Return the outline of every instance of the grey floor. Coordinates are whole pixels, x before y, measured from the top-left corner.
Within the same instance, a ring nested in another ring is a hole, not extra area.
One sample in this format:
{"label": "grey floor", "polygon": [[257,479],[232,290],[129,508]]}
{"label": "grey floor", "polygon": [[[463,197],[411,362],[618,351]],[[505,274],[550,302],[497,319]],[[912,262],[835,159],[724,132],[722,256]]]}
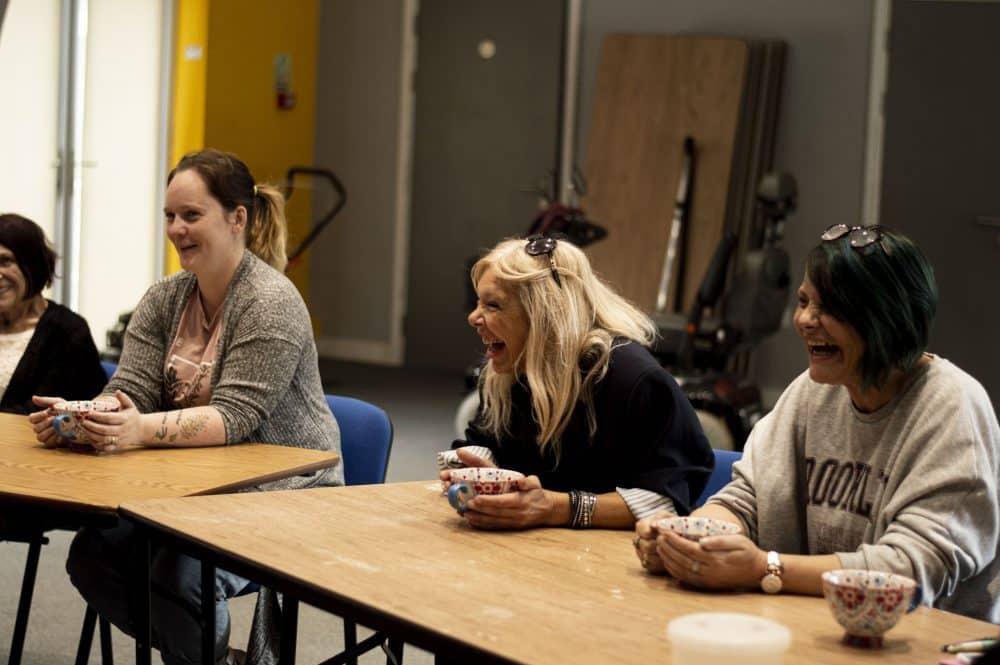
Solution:
{"label": "grey floor", "polygon": [[[375,403],[388,412],[394,424],[394,442],[386,482],[397,482],[437,477],[434,453],[449,447],[453,439],[455,410],[466,393],[461,373],[438,373],[335,362],[322,362],[321,371],[327,393],[347,395]],[[72,533],[49,532],[50,545],[43,547],[22,664],[27,665],[48,665],[73,662],[85,607],[64,572],[64,563]],[[7,662],[27,547],[19,543],[0,542],[0,662]],[[341,623],[338,618],[307,606],[301,606],[299,624],[298,663],[317,663],[339,652],[342,645]],[[244,649],[255,597],[247,596],[230,602],[233,623],[231,645]],[[115,663],[122,665],[134,663],[133,643],[126,635],[114,630]],[[407,644],[404,661],[411,665],[426,665],[433,662],[431,655]],[[386,662],[381,652],[371,652],[359,660],[364,665]],[[92,649],[91,662],[100,662],[96,640]],[[359,628],[359,639],[369,634]]]}

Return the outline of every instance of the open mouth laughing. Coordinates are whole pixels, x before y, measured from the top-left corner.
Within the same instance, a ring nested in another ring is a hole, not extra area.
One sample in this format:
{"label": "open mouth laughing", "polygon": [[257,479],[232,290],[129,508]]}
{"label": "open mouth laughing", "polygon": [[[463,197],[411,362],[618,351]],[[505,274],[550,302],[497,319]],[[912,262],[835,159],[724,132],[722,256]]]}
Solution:
{"label": "open mouth laughing", "polygon": [[808,342],[807,346],[810,358],[823,359],[831,358],[837,355],[840,351],[840,347],[832,344],[827,344]]}
{"label": "open mouth laughing", "polygon": [[496,339],[491,339],[485,336],[481,336],[481,339],[486,349],[486,354],[488,358],[492,359],[503,352],[506,348],[506,344],[502,340]]}

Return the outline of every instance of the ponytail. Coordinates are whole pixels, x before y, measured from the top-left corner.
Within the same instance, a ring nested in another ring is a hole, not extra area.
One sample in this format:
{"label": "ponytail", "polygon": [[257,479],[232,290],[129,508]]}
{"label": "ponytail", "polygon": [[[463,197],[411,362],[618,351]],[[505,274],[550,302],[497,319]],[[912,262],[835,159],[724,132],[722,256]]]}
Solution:
{"label": "ponytail", "polygon": [[283,272],[287,264],[286,246],[288,230],[284,210],[285,204],[284,195],[275,187],[268,184],[259,184],[254,186],[254,197],[252,211],[248,216],[246,235],[247,248],[262,260],[277,270]]}

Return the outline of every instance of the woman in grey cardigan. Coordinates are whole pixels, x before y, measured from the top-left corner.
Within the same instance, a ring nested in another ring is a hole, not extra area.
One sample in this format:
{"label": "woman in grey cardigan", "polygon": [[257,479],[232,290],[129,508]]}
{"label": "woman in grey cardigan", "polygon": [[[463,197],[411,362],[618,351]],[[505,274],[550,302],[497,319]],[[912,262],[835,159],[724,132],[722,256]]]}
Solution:
{"label": "woman in grey cardigan", "polygon": [[[210,149],[185,156],[169,175],[165,203],[167,234],[177,251],[184,271],[159,281],[147,291],[128,325],[119,368],[105,391],[121,404],[118,412],[93,415],[86,425],[97,449],[107,452],[146,447],[185,447],[235,444],[252,441],[339,452],[339,431],[324,398],[309,314],[295,286],[284,276],[286,228],[282,195],[270,185],[256,185],[246,165],[233,155]],[[200,663],[200,630],[195,612],[200,605],[200,564],[190,558],[162,550],[154,553],[152,613],[154,641],[168,664]],[[108,530],[83,530],[73,542],[67,566],[74,583],[92,608],[128,632],[126,576],[131,528],[124,526]],[[226,599],[239,593],[249,582],[224,570],[216,575],[217,619],[216,658],[224,663],[228,653],[229,617]],[[322,472],[269,483],[256,489],[289,489],[344,484],[340,465]],[[259,639],[271,633],[274,595],[262,592],[253,634]],[[44,445],[59,445],[46,410],[31,415],[37,437]],[[37,405],[48,407],[54,398],[36,398]]]}

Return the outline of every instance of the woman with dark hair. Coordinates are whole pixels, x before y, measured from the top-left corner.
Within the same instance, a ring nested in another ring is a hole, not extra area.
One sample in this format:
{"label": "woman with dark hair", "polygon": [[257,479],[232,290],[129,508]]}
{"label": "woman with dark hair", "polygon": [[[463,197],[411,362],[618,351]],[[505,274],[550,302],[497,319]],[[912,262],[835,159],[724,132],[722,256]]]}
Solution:
{"label": "woman with dark hair", "polygon": [[[487,361],[480,378],[481,405],[463,440],[453,442],[452,465],[483,466],[496,465],[525,473],[517,493],[472,498],[462,515],[474,526],[482,528],[525,528],[539,526],[597,527],[631,529],[638,518],[663,510],[686,515],[704,487],[715,459],[693,409],[673,378],[646,349],[656,333],[652,320],[602,282],[579,247],[552,237],[504,240],[476,263],[471,274],[479,302],[467,319],[485,344]],[[444,470],[440,479],[449,484],[451,470]]]}
{"label": "woman with dark hair", "polygon": [[0,396],[0,411],[23,414],[33,412],[32,394],[57,394],[69,399],[90,399],[103,388],[107,380],[100,363],[98,352],[85,320],[67,308],[44,298],[40,292],[53,281],[56,258],[40,227],[31,220],[16,214],[0,214]]}
{"label": "woman with dark hair", "polygon": [[[120,402],[119,412],[92,414],[85,425],[98,450],[117,451],[146,447],[165,448],[240,444],[251,441],[339,452],[340,433],[323,394],[310,316],[298,291],[282,271],[286,264],[284,200],[277,188],[255,182],[247,166],[237,156],[213,149],[187,154],[169,174],[164,209],[168,237],[177,250],[183,271],[157,282],[145,293],[128,325],[118,370],[104,392]],[[154,640],[167,664],[201,662],[200,623],[191,609],[200,607],[200,562],[161,548],[153,554],[151,612]],[[67,565],[71,580],[92,607],[125,631],[130,630],[126,573],[132,553],[133,532],[129,524],[112,529],[83,529],[73,541]],[[227,658],[230,620],[226,599],[238,594],[249,582],[225,570],[216,571],[216,660]],[[277,645],[270,639],[278,604],[274,592],[261,592],[251,642],[254,662],[271,662]],[[293,489],[343,484],[342,466],[315,473],[267,483],[258,490]],[[44,445],[60,445],[47,410],[30,415],[37,437]],[[50,406],[52,398],[37,398],[38,406]]]}
{"label": "woman with dark hair", "polygon": [[806,347],[810,367],[785,390],[772,411],[753,429],[741,461],[734,465],[732,481],[693,514],[734,522],[743,535],[710,537],[694,543],[650,527],[656,518],[637,524],[636,551],[646,569],[670,574],[692,586],[708,588],[761,587],[765,592],[821,593],[821,572],[841,568],[866,569],[903,574],[919,582],[922,603],[1000,623],[1000,509],[998,493],[1000,466],[1000,430],[987,393],[977,381],[944,358],[925,352],[938,298],[932,268],[915,244],[903,235],[881,227],[834,225],[809,254],[795,312],[795,326]]}

